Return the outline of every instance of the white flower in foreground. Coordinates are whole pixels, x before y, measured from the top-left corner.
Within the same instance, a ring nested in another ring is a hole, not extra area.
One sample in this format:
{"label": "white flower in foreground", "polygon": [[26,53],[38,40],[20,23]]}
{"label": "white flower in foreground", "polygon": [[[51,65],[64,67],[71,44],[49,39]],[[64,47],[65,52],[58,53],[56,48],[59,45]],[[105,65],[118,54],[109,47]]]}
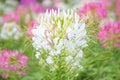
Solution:
{"label": "white flower in foreground", "polygon": [[19,26],[14,22],[8,22],[10,23],[5,23],[2,27],[0,34],[0,37],[3,39],[7,39],[12,38],[16,40],[20,38],[18,37],[21,37],[21,31],[20,26]]}
{"label": "white flower in foreground", "polygon": [[73,61],[73,57],[69,55],[69,56],[66,57],[66,62],[69,63]]}
{"label": "white flower in foreground", "polygon": [[38,52],[36,52],[36,56],[35,54],[36,58],[39,58],[41,54]]}
{"label": "white flower in foreground", "polygon": [[[80,61],[82,57],[83,53],[82,49],[86,47],[87,45],[86,38],[87,38],[85,26],[85,23],[82,23],[82,22],[76,12],[72,10],[66,10],[59,11],[61,10],[55,11],[51,10],[50,12],[46,12],[45,14],[40,14],[38,18],[38,22],[40,22],[40,25],[36,25],[36,27],[32,30],[33,36],[32,41],[33,39],[33,46],[39,53],[40,51],[41,56],[37,57],[41,61],[40,64],[45,65],[49,64],[52,66],[48,66],[51,68],[49,69],[57,70],[62,68],[66,68],[66,71],[71,74],[74,75],[78,74],[78,72],[81,68]],[[36,55],[38,55],[37,53]],[[55,65],[55,69],[54,67]],[[62,66],[59,66],[60,65]]]}
{"label": "white flower in foreground", "polygon": [[48,64],[52,64],[53,62],[52,57],[48,56],[46,60],[46,61]]}

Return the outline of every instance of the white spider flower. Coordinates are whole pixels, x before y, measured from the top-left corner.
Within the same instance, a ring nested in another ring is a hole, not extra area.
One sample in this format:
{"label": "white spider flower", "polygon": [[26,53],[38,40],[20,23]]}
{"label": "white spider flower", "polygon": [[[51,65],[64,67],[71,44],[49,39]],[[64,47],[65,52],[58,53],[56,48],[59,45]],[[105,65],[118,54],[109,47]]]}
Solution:
{"label": "white spider flower", "polygon": [[35,57],[38,58],[39,58],[41,54],[39,53],[41,52],[36,52],[36,53]]}
{"label": "white spider flower", "polygon": [[12,38],[16,40],[20,38],[18,37],[21,37],[22,33],[21,35],[21,31],[20,26],[19,26],[14,22],[8,22],[10,23],[5,23],[2,28],[0,33],[0,37],[3,39],[7,39]]}
{"label": "white spider flower", "polygon": [[46,61],[48,64],[52,64],[53,62],[52,57],[48,56],[46,60]]}
{"label": "white spider flower", "polygon": [[73,57],[69,55],[69,56],[66,57],[66,62],[69,63],[73,61]]}
{"label": "white spider flower", "polygon": [[[85,26],[85,23],[81,22],[83,20],[80,20],[80,19],[76,12],[72,10],[66,10],[59,11],[61,10],[56,11],[52,10],[49,12],[44,13],[46,14],[40,14],[38,17],[38,22],[40,22],[40,24],[35,26],[36,27],[32,30],[33,36],[32,38],[33,42],[33,46],[37,51],[41,53],[42,56],[39,56],[40,63],[46,65],[48,64],[51,65],[50,68],[55,70],[61,68],[59,67],[64,67],[68,69],[71,72],[77,72],[77,73],[72,73],[72,75],[74,74],[75,76],[79,72],[75,70],[80,70],[78,69],[81,65],[80,66],[80,61],[82,57],[83,53],[82,49],[86,47],[87,46],[87,42],[86,40],[87,38]],[[60,63],[63,66],[59,66]],[[54,68],[52,67],[57,66]]]}

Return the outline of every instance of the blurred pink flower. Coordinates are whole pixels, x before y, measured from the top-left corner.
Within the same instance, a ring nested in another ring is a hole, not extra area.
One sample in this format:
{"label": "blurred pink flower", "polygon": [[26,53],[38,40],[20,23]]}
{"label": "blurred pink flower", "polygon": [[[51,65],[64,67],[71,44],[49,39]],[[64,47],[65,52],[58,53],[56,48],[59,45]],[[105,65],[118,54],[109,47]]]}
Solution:
{"label": "blurred pink flower", "polygon": [[2,78],[5,79],[7,78],[7,75],[4,73],[2,73]]}
{"label": "blurred pink flower", "polygon": [[28,59],[29,58],[21,54],[21,56],[19,60],[19,61],[21,65],[22,66],[26,66],[28,64],[26,64]]}
{"label": "blurred pink flower", "polygon": [[120,0],[116,0],[115,12],[118,17],[120,18]]}
{"label": "blurred pink flower", "polygon": [[108,45],[111,45],[115,47],[120,47],[120,43],[119,45],[120,41],[120,21],[119,21],[115,23],[113,22],[109,22],[105,24],[103,28],[99,31],[98,36],[100,40],[103,45],[104,48],[108,47]]}
{"label": "blurred pink flower", "polygon": [[14,21],[19,22],[20,18],[19,15],[14,12],[12,13],[8,13],[3,15],[2,18],[3,23],[9,22],[10,21]]}
{"label": "blurred pink flower", "polygon": [[[89,3],[87,3],[80,9],[80,16],[87,15],[88,13],[91,13],[91,15],[94,15],[94,16],[97,15],[98,18],[106,18],[107,17],[107,11],[106,8],[102,4],[101,2],[89,2]],[[94,14],[96,14],[94,15]]]}
{"label": "blurred pink flower", "polygon": [[107,35],[107,34],[105,30],[103,28],[98,34],[99,38],[100,36],[100,40],[102,43],[105,39],[106,41]]}
{"label": "blurred pink flower", "polygon": [[112,1],[110,0],[100,0],[101,3],[107,8],[111,7],[112,5]]}
{"label": "blurred pink flower", "polygon": [[21,5],[17,7],[15,11],[19,16],[25,16],[26,15],[28,11],[27,6]]}
{"label": "blurred pink flower", "polygon": [[30,22],[28,26],[27,33],[28,36],[32,36],[32,29],[37,25],[39,25],[39,23],[35,21],[31,21],[33,22]]}
{"label": "blurred pink flower", "polygon": [[33,5],[37,3],[37,1],[35,0],[20,0],[20,3],[23,5]]}
{"label": "blurred pink flower", "polygon": [[36,13],[43,12],[41,13],[45,12],[46,8],[41,4],[34,4],[36,5],[31,5],[30,7],[31,11]]}
{"label": "blurred pink flower", "polygon": [[27,73],[23,72],[19,72],[18,74],[19,76],[23,76]]}
{"label": "blurred pink flower", "polygon": [[120,45],[118,43],[114,43],[115,48],[116,47],[120,47]]}
{"label": "blurred pink flower", "polygon": [[105,44],[102,45],[103,48],[107,48],[107,45]]}
{"label": "blurred pink flower", "polygon": [[120,32],[120,21],[118,21],[116,25],[116,31],[115,29],[116,34],[119,34],[118,38],[119,37],[120,40],[120,34],[119,35]]}
{"label": "blurred pink flower", "polygon": [[9,72],[14,71],[12,72],[17,71],[19,72],[20,71],[28,65],[26,64],[28,60],[28,57],[23,55],[24,54],[17,52],[19,51],[12,51],[7,49],[3,51],[0,55],[0,68],[6,72],[6,71]]}
{"label": "blurred pink flower", "polygon": [[55,0],[55,4],[56,3],[62,2],[62,0]]}
{"label": "blurred pink flower", "polygon": [[97,9],[98,18],[106,18],[107,16],[107,14],[105,13],[107,13],[106,9],[101,7],[102,8]]}

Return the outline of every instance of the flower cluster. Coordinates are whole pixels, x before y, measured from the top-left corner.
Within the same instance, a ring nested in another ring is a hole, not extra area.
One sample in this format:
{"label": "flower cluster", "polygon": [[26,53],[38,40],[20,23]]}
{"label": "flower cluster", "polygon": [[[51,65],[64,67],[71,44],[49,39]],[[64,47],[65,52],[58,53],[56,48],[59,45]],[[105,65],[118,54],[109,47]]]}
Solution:
{"label": "flower cluster", "polygon": [[2,16],[2,22],[4,23],[8,22],[13,21],[19,22],[20,18],[19,17],[16,13],[12,12],[14,13],[8,13],[10,14],[7,13]]}
{"label": "flower cluster", "polygon": [[111,7],[112,3],[112,1],[110,0],[98,0],[107,8]]}
{"label": "flower cluster", "polygon": [[105,7],[103,6],[101,2],[88,2],[90,3],[86,3],[80,10],[80,16],[87,15],[96,16],[94,17],[101,18],[106,18],[107,16],[107,11]]}
{"label": "flower cluster", "polygon": [[8,39],[12,38],[16,40],[20,38],[22,35],[21,30],[19,25],[18,25],[14,22],[7,22],[9,23],[5,23],[2,28],[0,33],[0,37],[3,39]]}
{"label": "flower cluster", "polygon": [[120,47],[120,21],[119,21],[115,23],[113,22],[109,22],[105,24],[103,28],[102,28],[98,34],[98,38],[99,37],[101,42],[102,42],[104,48],[110,47],[108,46],[111,45],[115,47]]}
{"label": "flower cluster", "polygon": [[[120,73],[119,67],[120,61],[119,59],[120,53],[120,0],[0,0],[0,79],[11,80],[51,80],[109,80],[116,80],[120,79],[119,73]],[[20,52],[30,53],[25,55]],[[27,66],[28,58],[29,56],[29,62]],[[99,68],[101,70],[98,75]],[[29,71],[27,70],[29,66]],[[16,51],[18,50],[22,52]]]}
{"label": "flower cluster", "polygon": [[32,36],[32,29],[37,25],[39,25],[39,23],[35,21],[31,21],[29,24],[27,31],[27,35],[30,36]]}
{"label": "flower cluster", "polygon": [[14,51],[6,49],[7,50],[2,51],[0,54],[0,69],[4,72],[2,73],[3,75],[2,74],[3,78],[5,78],[9,77],[9,73],[8,75],[9,72],[13,72],[13,73],[18,75],[21,76],[25,75],[25,69],[27,65],[27,63],[28,57],[23,55],[24,54],[17,52],[19,51]]}
{"label": "flower cluster", "polygon": [[[85,23],[81,22],[79,17],[73,10],[69,10],[65,11],[66,10],[59,11],[61,10],[56,11],[52,10],[50,12],[46,12],[46,14],[40,15],[38,19],[38,22],[40,22],[40,24],[36,26],[35,27],[32,31],[33,35],[32,41],[33,39],[33,45],[36,50],[37,50],[36,57],[40,60],[40,64],[44,64],[49,66],[51,71],[54,71],[58,69],[62,69],[59,67],[67,68],[67,70],[70,71],[66,73],[68,73],[70,72],[71,75],[76,75],[77,73],[81,68],[82,67],[79,62],[80,62],[80,58],[81,58],[83,53],[82,48],[86,47],[87,45],[86,38],[87,38],[85,26]],[[62,64],[63,63],[65,64]]]}
{"label": "flower cluster", "polygon": [[24,5],[33,5],[37,3],[37,1],[35,0],[30,0],[32,1],[26,0],[20,0],[20,3]]}
{"label": "flower cluster", "polygon": [[116,4],[115,9],[116,14],[120,19],[120,13],[119,15],[120,11],[120,7],[119,9],[120,5],[120,0],[116,0]]}

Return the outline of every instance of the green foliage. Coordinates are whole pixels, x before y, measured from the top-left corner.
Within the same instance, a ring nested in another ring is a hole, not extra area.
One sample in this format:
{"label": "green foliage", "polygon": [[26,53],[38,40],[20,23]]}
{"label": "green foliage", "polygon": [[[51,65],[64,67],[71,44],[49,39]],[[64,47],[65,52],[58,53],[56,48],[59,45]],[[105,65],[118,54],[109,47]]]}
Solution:
{"label": "green foliage", "polygon": [[[39,62],[40,61],[36,60],[35,55],[35,51],[32,46],[31,41],[32,40],[27,37],[22,37],[18,40],[14,40],[12,39],[6,40],[0,39],[0,45],[2,50],[7,49],[5,48],[12,50],[17,50],[21,52],[25,55],[28,56],[28,68],[26,72],[26,75],[22,77],[20,77],[16,75],[14,75],[11,73],[8,75],[12,75],[7,79],[4,80],[41,80],[43,74],[40,73],[40,66],[38,64]],[[2,79],[1,77],[0,80]]]}
{"label": "green foliage", "polygon": [[[94,18],[95,16],[93,15],[87,24],[87,28],[86,26],[88,37],[88,47],[84,49],[84,55],[80,63],[81,64],[83,68],[79,73],[79,75],[77,79],[73,79],[73,77],[76,75],[69,75],[75,72],[69,73],[68,72],[68,68],[65,67],[67,66],[66,64],[64,68],[63,66],[65,61],[62,61],[64,57],[60,56],[58,56],[58,59],[61,58],[60,61],[56,62],[59,66],[57,67],[59,67],[56,71],[52,72],[48,66],[44,66],[45,64],[40,65],[39,62],[39,60],[35,58],[35,52],[36,52],[32,46],[32,42],[30,38],[26,36],[26,34],[27,33],[23,33],[23,37],[22,37],[18,40],[8,39],[10,40],[4,40],[0,38],[0,50],[8,49],[13,50],[17,50],[21,52],[25,55],[28,56],[28,65],[25,76],[20,77],[17,75],[13,75],[12,71],[9,75],[11,76],[6,79],[2,79],[2,78],[1,74],[3,70],[0,69],[0,80],[120,80],[120,49],[112,47],[109,44],[109,48],[103,48],[98,39],[97,34],[99,31],[98,23],[100,23],[99,19]],[[24,18],[21,17],[20,23],[21,29],[22,27],[23,32],[26,32],[27,28],[27,27],[24,21]],[[63,0],[65,4],[74,5],[74,1],[70,0]],[[114,11],[115,5],[112,5],[109,9],[110,11]],[[0,10],[0,16],[4,14],[4,10]],[[5,5],[5,0],[0,0],[0,2],[4,3]],[[1,30],[2,25],[0,22],[0,32]],[[32,18],[32,13],[30,13],[30,18]],[[38,0],[37,1],[41,2],[44,0]],[[115,0],[112,0],[113,3],[115,3]],[[62,35],[64,34],[62,33],[58,33]],[[65,76],[70,76],[70,78],[69,78]],[[63,30],[62,30],[63,32],[65,31]],[[116,19],[117,21],[117,16]],[[45,54],[44,52],[43,55]],[[63,63],[58,63],[61,62]],[[8,4],[7,6],[9,6]]]}
{"label": "green foliage", "polygon": [[84,67],[82,72],[81,70],[78,80],[120,80],[120,75],[119,77],[120,71],[120,57],[119,59],[120,53],[119,55],[120,51],[120,50],[115,48],[107,49],[102,48],[100,42],[95,42],[97,43],[90,42],[89,45],[89,47],[84,50],[84,57],[81,61],[81,63]]}

